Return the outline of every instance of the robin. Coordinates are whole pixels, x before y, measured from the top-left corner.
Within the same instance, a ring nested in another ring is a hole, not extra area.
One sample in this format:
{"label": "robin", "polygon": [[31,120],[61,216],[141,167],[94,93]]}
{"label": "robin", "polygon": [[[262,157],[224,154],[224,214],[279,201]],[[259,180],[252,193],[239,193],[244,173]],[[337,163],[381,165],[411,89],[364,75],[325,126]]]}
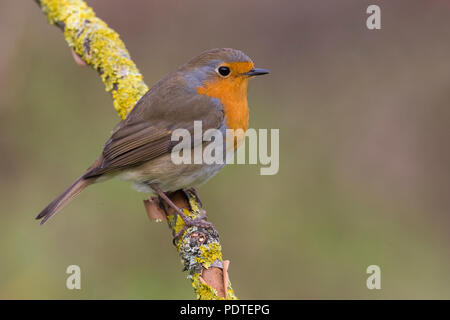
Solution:
{"label": "robin", "polygon": [[[66,190],[36,216],[44,223],[89,185],[117,176],[132,181],[137,190],[156,194],[167,203],[183,220],[185,226],[209,226],[207,221],[193,220],[185,215],[165,194],[197,186],[205,182],[220,170],[225,164],[176,164],[171,161],[171,152],[176,143],[171,138],[172,132],[177,129],[185,129],[192,133],[194,129],[194,121],[201,121],[203,130],[216,129],[223,131],[230,129],[236,130],[241,129],[245,132],[248,128],[249,113],[247,99],[248,80],[255,76],[269,74],[267,70],[255,68],[251,59],[241,51],[228,48],[207,50],[167,75],[154,85],[137,103],[129,115],[115,127],[110,138],[106,142],[99,158]],[[233,153],[238,145],[234,144]]]}

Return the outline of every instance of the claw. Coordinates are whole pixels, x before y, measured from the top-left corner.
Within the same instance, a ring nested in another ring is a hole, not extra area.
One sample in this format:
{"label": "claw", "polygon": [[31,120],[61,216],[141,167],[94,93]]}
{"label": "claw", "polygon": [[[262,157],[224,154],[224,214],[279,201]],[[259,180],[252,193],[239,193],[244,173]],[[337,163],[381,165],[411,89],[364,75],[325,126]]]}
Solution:
{"label": "claw", "polygon": [[183,213],[176,212],[182,219],[184,223],[184,227],[175,235],[173,241],[173,242],[175,246],[177,240],[183,235],[187,228],[194,227],[205,229],[210,229],[213,233],[214,235],[218,235],[217,231],[211,223],[207,221],[205,221],[203,217],[201,217],[194,219],[190,218]]}
{"label": "claw", "polygon": [[[154,184],[150,184],[150,186],[159,196],[162,199],[171,207],[174,209],[176,215],[180,216],[183,221],[184,225],[182,229],[175,235],[173,242],[175,243],[188,227],[195,227],[212,230],[214,235],[219,236],[217,231],[210,222],[205,221],[207,215],[203,215],[195,219],[193,219],[185,215],[183,211],[174,204],[170,199],[158,186]],[[196,190],[192,191],[196,194]],[[198,196],[196,196],[198,201]]]}

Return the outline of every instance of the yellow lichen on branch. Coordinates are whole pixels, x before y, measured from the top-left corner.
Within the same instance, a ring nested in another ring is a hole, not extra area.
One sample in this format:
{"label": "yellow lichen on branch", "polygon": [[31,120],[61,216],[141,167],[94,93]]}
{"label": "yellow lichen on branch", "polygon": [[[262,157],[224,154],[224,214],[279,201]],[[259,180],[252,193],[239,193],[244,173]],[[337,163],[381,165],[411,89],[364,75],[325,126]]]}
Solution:
{"label": "yellow lichen on branch", "polygon": [[49,22],[58,26],[63,29],[65,39],[68,44],[83,61],[98,71],[107,91],[112,93],[114,106],[122,120],[148,89],[138,69],[132,60],[124,44],[117,33],[108,27],[106,23],[97,17],[92,9],[82,0],[40,0],[39,3]]}
{"label": "yellow lichen on branch", "polygon": [[[190,227],[184,231],[182,235],[175,241],[175,245],[181,258],[185,270],[188,271],[194,290],[198,299],[211,300],[224,299],[228,299],[232,300],[237,299],[232,288],[227,276],[227,271],[224,267],[224,263],[222,255],[222,249],[219,240],[218,234],[211,230],[195,227]],[[184,193],[187,198],[189,209],[183,208],[184,214],[193,219],[204,218],[206,213],[202,208],[200,202],[195,193],[191,191],[185,191]],[[170,207],[165,206],[166,212],[170,212],[167,217],[169,225],[174,236],[183,230],[184,225],[183,220],[177,215],[174,214]],[[213,281],[210,283],[204,279],[207,273],[212,271],[212,267],[221,274],[218,278],[227,279],[220,283]],[[180,201],[179,204],[183,203],[181,198],[174,195],[173,201]]]}
{"label": "yellow lichen on branch", "polygon": [[[117,33],[108,27],[106,23],[97,17],[92,9],[83,0],[35,0],[47,17],[49,23],[57,26],[64,31],[65,40],[78,57],[77,63],[82,64],[80,60],[98,71],[107,91],[112,93],[115,108],[122,119],[130,112],[136,103],[148,90],[138,69],[132,60],[124,44]],[[174,242],[190,279],[196,295],[198,299],[237,299],[231,286],[227,272],[229,261],[223,261],[218,235],[213,232],[195,227],[190,227]],[[173,214],[169,214],[170,208],[166,208],[164,213],[156,212],[162,208],[148,199],[145,203],[147,211],[152,218],[159,220],[167,214],[167,219],[171,230],[174,235],[183,230],[184,224],[181,218]],[[186,215],[192,218],[203,218],[204,212],[196,195],[188,191],[179,203],[184,204],[190,209],[183,208]],[[170,197],[175,202],[173,196],[178,196],[179,192]]]}

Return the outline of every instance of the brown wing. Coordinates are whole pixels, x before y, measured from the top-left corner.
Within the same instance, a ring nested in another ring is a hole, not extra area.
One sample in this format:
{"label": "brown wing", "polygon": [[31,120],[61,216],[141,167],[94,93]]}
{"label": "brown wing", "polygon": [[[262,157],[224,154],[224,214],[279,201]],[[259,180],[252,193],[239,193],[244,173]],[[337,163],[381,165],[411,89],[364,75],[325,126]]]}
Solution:
{"label": "brown wing", "polygon": [[[194,121],[201,120],[203,131],[212,128],[219,128],[224,120],[224,114],[219,102],[206,96],[200,95],[195,92],[190,93],[185,91],[183,86],[178,85],[171,79],[163,88],[159,83],[149,91],[138,103],[126,119],[119,123],[109,140],[105,144],[99,165],[91,170],[84,176],[85,178],[97,176],[118,170],[139,165],[169,152],[178,141],[171,141],[172,131],[179,128],[187,129],[193,134]],[[183,81],[175,77],[175,81]]]}

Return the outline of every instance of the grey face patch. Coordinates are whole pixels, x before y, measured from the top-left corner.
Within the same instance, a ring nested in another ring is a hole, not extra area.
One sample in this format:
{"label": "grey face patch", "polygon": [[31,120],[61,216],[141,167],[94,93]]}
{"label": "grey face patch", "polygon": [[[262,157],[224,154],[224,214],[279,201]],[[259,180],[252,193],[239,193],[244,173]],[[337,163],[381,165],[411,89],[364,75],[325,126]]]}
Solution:
{"label": "grey face patch", "polygon": [[223,62],[219,60],[210,60],[207,64],[194,68],[190,68],[183,72],[183,77],[185,80],[190,91],[191,90],[197,90],[198,87],[203,85],[209,79],[213,79],[216,75],[216,68]]}

